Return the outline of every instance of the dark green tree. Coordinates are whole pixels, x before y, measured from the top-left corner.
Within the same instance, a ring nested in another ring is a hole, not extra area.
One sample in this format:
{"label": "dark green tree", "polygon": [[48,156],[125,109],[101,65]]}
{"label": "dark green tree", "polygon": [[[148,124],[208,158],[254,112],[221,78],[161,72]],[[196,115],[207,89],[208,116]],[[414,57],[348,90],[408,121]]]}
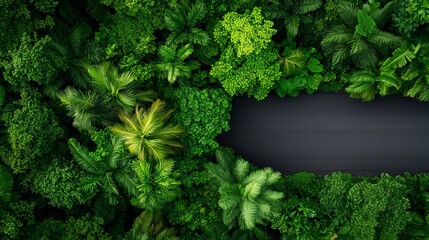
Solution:
{"label": "dark green tree", "polygon": [[280,192],[272,190],[272,186],[279,180],[281,176],[279,172],[274,172],[271,168],[267,168],[250,172],[250,164],[246,161],[242,159],[236,159],[233,155],[232,151],[225,149],[218,149],[216,153],[217,164],[209,163],[205,166],[214,179],[220,194],[219,205],[223,212],[223,220],[224,224],[230,227],[234,226],[237,222],[241,229],[251,229],[255,228],[257,224],[261,224],[270,219],[274,216],[278,215],[277,208],[284,194]]}
{"label": "dark green tree", "polygon": [[134,169],[136,176],[136,184],[137,192],[130,202],[135,206],[146,209],[148,211],[160,210],[165,207],[166,204],[176,199],[180,191],[179,185],[181,184],[177,179],[177,175],[174,171],[174,161],[167,159],[160,159],[155,162],[145,161],[139,161],[134,163]]}
{"label": "dark green tree", "polygon": [[136,194],[136,186],[133,178],[134,176],[131,166],[131,159],[129,159],[127,152],[119,138],[113,136],[106,130],[108,132],[102,132],[94,133],[97,140],[98,148],[96,152],[91,152],[86,148],[80,145],[78,141],[74,139],[69,140],[70,150],[78,165],[88,174],[80,179],[80,187],[82,190],[91,194],[100,194],[102,198],[107,200],[108,204],[113,205],[117,205],[121,199],[128,195],[129,196]]}

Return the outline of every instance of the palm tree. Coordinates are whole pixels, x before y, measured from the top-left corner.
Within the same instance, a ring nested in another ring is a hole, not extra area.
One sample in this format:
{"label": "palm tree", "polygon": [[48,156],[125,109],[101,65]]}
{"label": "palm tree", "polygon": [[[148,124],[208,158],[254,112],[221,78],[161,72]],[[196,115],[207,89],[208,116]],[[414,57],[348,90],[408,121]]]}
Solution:
{"label": "palm tree", "polygon": [[361,10],[357,5],[346,1],[338,3],[339,22],[329,30],[321,43],[323,49],[326,55],[330,56],[332,61],[333,66],[344,60],[351,58],[357,67],[363,68],[373,66],[377,63],[377,51],[385,52],[391,48],[399,45],[401,38],[387,32],[380,30],[393,8],[393,2],[389,2],[381,9],[372,4],[365,4]]}
{"label": "palm tree", "polygon": [[157,66],[160,72],[160,76],[163,78],[167,78],[171,84],[175,82],[178,77],[190,77],[192,70],[196,69],[201,65],[197,61],[193,60],[186,62],[185,61],[193,52],[193,48],[191,44],[188,44],[178,50],[176,46],[168,46],[164,45],[159,47],[158,54],[161,60]]}
{"label": "palm tree", "polygon": [[146,91],[139,91],[133,86],[135,78],[131,73],[127,72],[119,74],[117,68],[107,62],[94,66],[89,66],[87,70],[91,80],[89,84],[90,89],[83,91],[79,89],[68,87],[58,95],[61,102],[67,108],[69,115],[74,118],[73,125],[80,129],[89,129],[97,124],[106,125],[110,125],[116,118],[116,114],[119,110],[123,110],[127,112],[131,112],[137,102],[148,102],[154,100],[155,94],[152,90]]}
{"label": "palm tree", "polygon": [[174,141],[183,131],[179,126],[170,124],[166,125],[166,122],[169,118],[173,110],[165,110],[165,102],[157,99],[147,111],[139,106],[136,106],[134,115],[130,115],[123,111],[118,117],[123,121],[124,125],[116,125],[111,128],[111,130],[123,139],[130,152],[137,155],[140,160],[153,159],[159,160],[167,157],[167,155],[173,153],[175,148],[182,146]]}
{"label": "palm tree", "polygon": [[202,45],[206,45],[210,42],[210,38],[208,34],[201,29],[197,27],[198,22],[199,22],[203,19],[207,12],[206,7],[204,3],[199,2],[189,6],[187,5],[174,5],[171,10],[166,10],[165,14],[165,18],[166,28],[171,32],[168,38],[166,43],[168,46],[177,45],[181,43],[189,43]]}
{"label": "palm tree", "polygon": [[158,212],[153,212],[143,211],[135,220],[132,227],[130,231],[125,235],[124,240],[178,240],[179,238],[175,236],[177,232],[172,228],[165,228],[163,220],[161,214]]}
{"label": "palm tree", "polygon": [[278,19],[284,20],[283,24],[286,28],[287,34],[295,38],[298,33],[299,27],[301,21],[301,17],[308,13],[316,10],[322,6],[322,0],[281,0],[279,1],[272,1],[272,4],[267,6],[263,11],[267,18],[271,20]]}
{"label": "palm tree", "polygon": [[136,196],[132,198],[131,203],[135,206],[143,208],[149,211],[159,210],[163,208],[165,204],[174,200],[178,195],[180,190],[179,186],[180,182],[176,179],[178,175],[173,172],[174,164],[174,160],[169,160],[161,159],[155,163],[147,161],[139,161],[134,164],[134,170],[136,174],[137,182],[137,192]]}
{"label": "palm tree", "polygon": [[87,176],[81,180],[81,188],[85,191],[96,194],[98,192],[102,191],[102,197],[106,199],[110,205],[117,205],[122,197],[120,192],[120,188],[130,195],[133,195],[137,193],[133,176],[134,175],[131,167],[130,160],[125,157],[121,150],[123,146],[119,138],[113,136],[107,150],[106,148],[102,150],[109,153],[101,161],[94,158],[92,154],[75,139],[70,139],[69,142],[70,151],[80,167],[87,172],[88,176]]}
{"label": "palm tree", "polygon": [[278,215],[277,210],[279,202],[283,197],[283,193],[272,190],[269,188],[278,181],[281,176],[279,172],[274,172],[269,168],[250,172],[250,164],[246,161],[242,159],[235,160],[232,152],[224,149],[218,149],[216,152],[216,157],[218,164],[209,163],[205,166],[210,175],[215,179],[220,195],[219,205],[223,211],[223,223],[231,228],[237,221],[241,229],[247,229],[251,230],[255,228],[256,224],[265,222],[263,220],[271,219],[273,216]]}

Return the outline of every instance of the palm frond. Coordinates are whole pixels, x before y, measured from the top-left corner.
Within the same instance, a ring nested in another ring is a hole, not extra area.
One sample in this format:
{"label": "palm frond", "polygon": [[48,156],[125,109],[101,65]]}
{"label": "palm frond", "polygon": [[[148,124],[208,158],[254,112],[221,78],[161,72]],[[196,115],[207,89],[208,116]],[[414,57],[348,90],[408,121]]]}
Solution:
{"label": "palm frond", "polygon": [[220,208],[225,210],[231,208],[235,208],[240,204],[241,198],[239,189],[235,185],[229,184],[224,184],[219,188],[219,192],[221,196],[221,198],[218,203]]}
{"label": "palm frond", "polygon": [[238,182],[242,182],[248,174],[250,169],[250,164],[246,161],[242,159],[238,159],[240,160],[237,160],[234,170],[234,175]]}
{"label": "palm frond", "polygon": [[218,181],[219,185],[223,184],[224,183],[234,183],[234,179],[233,178],[228,170],[221,167],[220,165],[211,163],[208,163],[204,165],[209,174]]}
{"label": "palm frond", "polygon": [[390,87],[394,87],[398,91],[401,86],[400,78],[393,73],[395,72],[382,72],[378,78],[377,79],[378,83],[379,82],[378,86],[380,95],[384,95],[383,96],[388,94],[388,90]]}
{"label": "palm frond", "polygon": [[375,30],[374,33],[369,36],[368,37],[368,41],[375,44],[378,47],[386,48],[386,47],[390,48],[391,47],[395,47],[399,46],[402,40],[401,38],[390,33],[378,30]]}
{"label": "palm frond", "polygon": [[194,4],[189,8],[186,19],[188,24],[192,27],[196,25],[197,23],[198,22],[202,20],[207,13],[207,9],[204,3],[200,2]]}
{"label": "palm frond", "polygon": [[79,142],[75,139],[71,138],[73,139],[69,139],[69,145],[70,151],[76,161],[83,169],[89,173],[93,174],[97,174],[103,171],[104,168],[101,163],[96,161],[90,156],[90,152],[85,147],[81,146]]}
{"label": "palm frond", "polygon": [[255,226],[255,221],[257,213],[257,205],[251,201],[249,200],[245,200],[242,205],[241,212],[241,218],[245,225],[247,229],[253,229]]}
{"label": "palm frond", "polygon": [[198,28],[194,28],[187,34],[187,38],[191,41],[190,42],[194,44],[198,44],[204,46],[208,45],[208,44],[211,40],[211,39],[208,34],[208,33]]}
{"label": "palm frond", "polygon": [[[381,68],[385,71],[393,70],[404,66],[408,63],[412,61],[416,56],[414,52],[415,51],[413,51],[407,47],[401,47],[399,48],[398,48],[393,52],[392,57],[387,58],[383,63]],[[416,48],[420,47],[418,45]]]}
{"label": "palm frond", "polygon": [[338,5],[338,7],[337,11],[339,14],[339,15],[345,24],[350,28],[356,26],[357,22],[357,17],[358,7],[356,4],[349,2],[345,1],[341,1]]}
{"label": "palm frond", "polygon": [[377,25],[380,29],[388,20],[391,16],[391,14],[395,7],[394,1],[392,1],[385,4],[385,6],[381,9],[376,9],[371,15],[377,24]]}
{"label": "palm frond", "polygon": [[323,39],[321,43],[322,47],[325,51],[329,48],[338,44],[344,44],[349,42],[353,39],[354,35],[353,31],[349,28],[343,25],[337,25],[328,30],[328,31],[326,35]]}
{"label": "palm frond", "polygon": [[318,0],[301,0],[298,4],[298,6],[296,10],[295,11],[296,14],[305,14],[316,10],[322,6],[322,1]]}
{"label": "palm frond", "polygon": [[84,42],[89,38],[91,33],[91,29],[89,25],[84,22],[79,22],[73,26],[70,31],[69,36],[69,43],[74,54],[75,55],[81,55],[81,53],[83,49]]}
{"label": "palm frond", "polygon": [[293,37],[295,37],[298,33],[300,22],[300,17],[297,15],[290,15],[292,16],[287,16],[285,19],[285,24],[287,33],[291,35]]}
{"label": "palm frond", "polygon": [[342,61],[346,59],[350,56],[350,52],[346,45],[340,45],[336,46],[331,54],[332,61],[332,65],[334,65],[334,66]]}
{"label": "palm frond", "polygon": [[181,10],[176,7],[173,7],[173,9],[168,9],[166,10],[164,15],[165,19],[166,28],[171,31],[174,31],[185,27],[186,21],[185,16],[182,15]]}
{"label": "palm frond", "polygon": [[178,50],[176,56],[178,61],[183,61],[190,56],[193,52],[193,46],[190,44],[188,44]]}

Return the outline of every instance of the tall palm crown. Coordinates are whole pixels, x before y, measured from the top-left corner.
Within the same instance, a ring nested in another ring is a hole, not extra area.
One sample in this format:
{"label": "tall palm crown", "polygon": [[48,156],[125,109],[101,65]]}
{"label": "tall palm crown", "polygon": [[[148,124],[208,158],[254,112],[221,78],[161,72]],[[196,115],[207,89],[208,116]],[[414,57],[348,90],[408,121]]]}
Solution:
{"label": "tall palm crown", "polygon": [[111,130],[123,139],[130,152],[137,155],[140,160],[154,159],[158,160],[166,158],[168,154],[172,154],[175,148],[181,147],[181,145],[174,140],[184,131],[177,125],[166,124],[173,110],[167,110],[165,102],[157,99],[148,110],[136,106],[134,115],[131,115],[125,112],[121,112],[119,116],[124,124],[122,125],[116,125],[111,128]]}
{"label": "tall palm crown", "polygon": [[393,9],[393,2],[389,2],[381,9],[378,3],[371,1],[359,9],[357,4],[343,1],[338,4],[338,8],[339,18],[337,24],[332,27],[327,33],[321,43],[323,49],[326,55],[330,55],[333,66],[348,58],[352,59],[356,66],[362,68],[370,66],[374,66],[377,62],[377,51],[385,51],[400,44],[401,38],[387,32],[380,30],[380,29],[386,21],[390,13]]}
{"label": "tall palm crown", "polygon": [[269,168],[250,172],[250,164],[246,161],[242,159],[235,159],[231,151],[223,150],[216,150],[216,157],[218,164],[208,163],[206,168],[210,174],[216,181],[220,195],[219,205],[223,211],[223,223],[228,226],[233,226],[237,221],[241,229],[253,229],[257,224],[269,219],[276,215],[279,202],[285,194],[270,189],[270,187],[278,181],[281,176],[279,172],[274,172]]}
{"label": "tall palm crown", "polygon": [[137,102],[152,101],[155,96],[154,91],[137,91],[137,87],[134,84],[135,78],[131,73],[127,72],[119,74],[117,68],[113,66],[110,63],[106,62],[99,65],[93,66],[89,66],[87,70],[91,79],[89,84],[90,88],[86,93],[79,89],[69,87],[57,95],[62,103],[68,109],[69,115],[74,118],[73,125],[80,129],[89,129],[95,124],[110,125],[116,117],[116,113],[120,110],[131,112]]}

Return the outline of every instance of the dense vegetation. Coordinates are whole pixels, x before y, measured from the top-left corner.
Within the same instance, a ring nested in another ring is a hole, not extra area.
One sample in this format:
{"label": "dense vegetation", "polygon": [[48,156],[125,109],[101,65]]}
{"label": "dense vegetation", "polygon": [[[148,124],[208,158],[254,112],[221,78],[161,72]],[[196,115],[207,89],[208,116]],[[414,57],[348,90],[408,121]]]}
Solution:
{"label": "dense vegetation", "polygon": [[429,0],[215,0],[211,1],[187,0],[158,1],[152,0],[39,0],[21,1],[3,0],[0,6],[0,239],[7,239],[325,239],[429,239],[429,174],[369,177],[338,173],[327,176],[304,173],[285,176],[269,168],[259,169],[216,142],[215,137],[228,129],[232,97],[244,94],[261,101],[273,90],[282,97],[318,91],[346,91],[351,97],[371,101],[377,95],[400,94],[423,101],[429,101]]}

